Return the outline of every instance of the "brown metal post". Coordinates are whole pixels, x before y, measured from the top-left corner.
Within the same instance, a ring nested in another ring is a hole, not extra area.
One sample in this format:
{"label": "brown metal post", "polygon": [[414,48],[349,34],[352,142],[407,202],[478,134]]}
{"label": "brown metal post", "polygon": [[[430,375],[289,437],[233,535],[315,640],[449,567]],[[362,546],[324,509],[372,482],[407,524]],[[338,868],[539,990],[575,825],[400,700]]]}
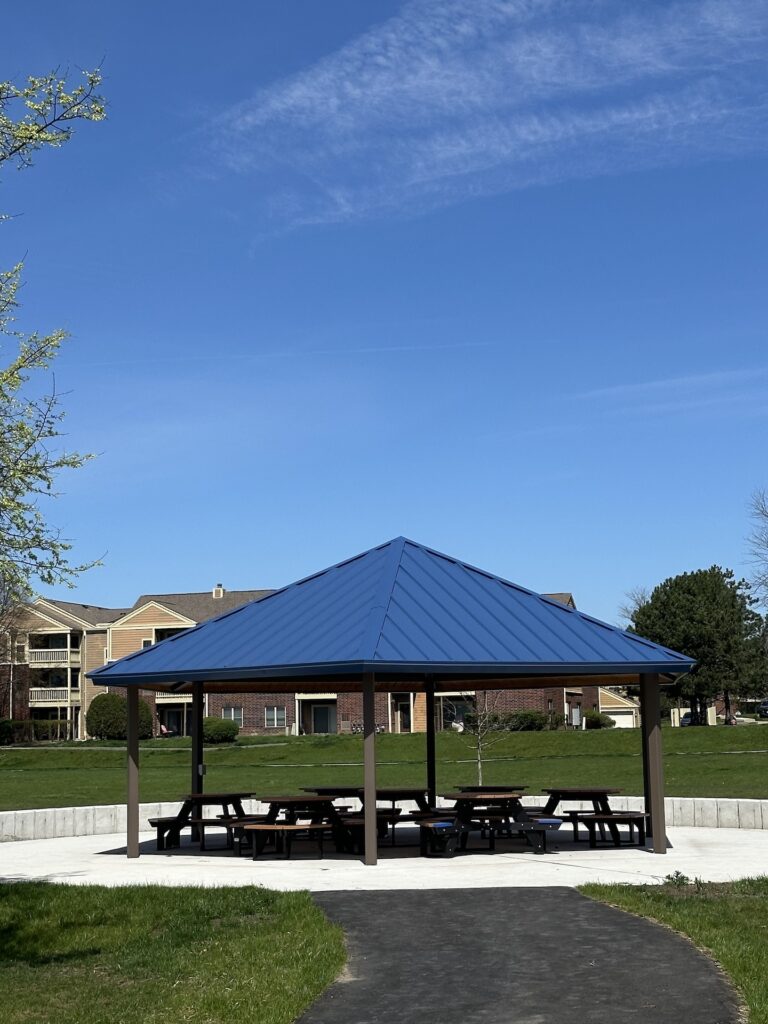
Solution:
{"label": "brown metal post", "polygon": [[127,837],[127,858],[139,858],[139,737],[138,718],[139,698],[138,687],[127,687],[127,800],[126,807]]}
{"label": "brown metal post", "polygon": [[376,733],[375,710],[375,678],[373,673],[365,673],[363,679],[364,789],[364,864],[375,865],[377,860],[376,771]]}
{"label": "brown metal post", "polygon": [[649,816],[649,832],[652,836],[654,853],[665,854],[667,850],[664,798],[664,776],[660,708],[660,695],[658,673],[649,673],[640,675],[640,692],[642,723],[642,744],[645,797],[645,809]]}
{"label": "brown metal post", "polygon": [[427,679],[425,683],[426,707],[426,745],[428,802],[431,809],[436,805],[436,756],[435,733],[435,685],[433,679]]}
{"label": "brown metal post", "polygon": [[204,695],[202,683],[194,683],[192,689],[192,722],[191,726],[192,760],[191,793],[202,793],[204,785],[203,719],[204,715]]}

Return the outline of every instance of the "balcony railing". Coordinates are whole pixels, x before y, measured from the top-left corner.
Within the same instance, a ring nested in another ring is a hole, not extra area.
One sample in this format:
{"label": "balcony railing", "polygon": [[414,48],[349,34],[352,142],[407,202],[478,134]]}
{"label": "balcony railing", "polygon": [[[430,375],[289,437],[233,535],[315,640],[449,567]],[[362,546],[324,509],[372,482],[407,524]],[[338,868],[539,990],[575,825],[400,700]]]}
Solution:
{"label": "balcony railing", "polygon": [[70,652],[69,648],[55,649],[34,649],[30,648],[28,651],[28,660],[30,665],[49,665],[59,663],[68,663]]}
{"label": "balcony railing", "polygon": [[67,703],[69,700],[69,691],[65,688],[30,688],[29,695],[30,704],[37,703]]}
{"label": "balcony railing", "polygon": [[156,695],[156,699],[157,703],[192,703],[192,694],[168,693],[162,693],[158,692]]}

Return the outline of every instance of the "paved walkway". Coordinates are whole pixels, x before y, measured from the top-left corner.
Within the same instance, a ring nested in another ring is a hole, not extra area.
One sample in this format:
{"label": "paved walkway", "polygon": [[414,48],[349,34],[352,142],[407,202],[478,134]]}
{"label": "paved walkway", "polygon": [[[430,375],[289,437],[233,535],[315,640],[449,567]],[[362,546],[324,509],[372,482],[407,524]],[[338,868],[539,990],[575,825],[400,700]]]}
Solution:
{"label": "paved walkway", "polygon": [[484,1024],[608,1024],[635,1020],[644,1024],[734,1024],[740,1019],[735,995],[712,962],[682,938],[663,928],[587,899],[571,889],[494,889],[477,890],[326,893],[315,898],[329,916],[345,928],[350,958],[344,973],[300,1020],[301,1024],[426,1024],[442,1021]]}
{"label": "paved walkway", "polygon": [[[448,859],[420,858],[414,845],[381,849],[377,868],[365,867],[358,858],[332,855],[319,860],[313,847],[305,852],[298,848],[292,861],[266,856],[256,862],[213,849],[203,854],[186,844],[181,849],[157,855],[151,834],[143,834],[140,859],[126,860],[124,834],[2,843],[0,847],[0,880],[43,879],[70,884],[263,885],[280,890],[308,889],[312,891],[485,888],[503,886],[576,886],[590,882],[655,883],[677,870],[691,877],[719,881],[764,874],[768,863],[768,830],[669,828],[671,847],[666,855],[658,856],[634,846],[588,848],[586,842],[574,844],[565,829],[550,843],[553,853],[538,857],[529,850],[502,841],[495,855],[482,850]],[[222,841],[214,835],[211,845]]]}

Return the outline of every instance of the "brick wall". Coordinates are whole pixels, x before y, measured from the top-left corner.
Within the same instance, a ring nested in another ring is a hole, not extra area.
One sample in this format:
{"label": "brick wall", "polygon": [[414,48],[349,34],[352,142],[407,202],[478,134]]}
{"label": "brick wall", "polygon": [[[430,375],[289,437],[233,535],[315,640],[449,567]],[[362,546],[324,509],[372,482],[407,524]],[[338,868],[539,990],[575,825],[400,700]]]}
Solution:
{"label": "brick wall", "polygon": [[211,693],[208,697],[208,714],[213,717],[221,717],[223,707],[243,707],[243,726],[241,731],[245,734],[261,734],[270,735],[284,733],[285,728],[266,728],[265,723],[265,708],[274,706],[285,707],[287,728],[291,731],[295,720],[295,693],[270,694],[244,693],[227,694]]}
{"label": "brick wall", "polygon": [[[362,727],[363,717],[363,699],[361,693],[339,693],[337,700],[337,730],[346,732],[350,731],[349,726],[353,725]],[[388,728],[388,703],[391,695],[385,693],[375,693],[375,720],[377,725],[383,725],[385,730]]]}

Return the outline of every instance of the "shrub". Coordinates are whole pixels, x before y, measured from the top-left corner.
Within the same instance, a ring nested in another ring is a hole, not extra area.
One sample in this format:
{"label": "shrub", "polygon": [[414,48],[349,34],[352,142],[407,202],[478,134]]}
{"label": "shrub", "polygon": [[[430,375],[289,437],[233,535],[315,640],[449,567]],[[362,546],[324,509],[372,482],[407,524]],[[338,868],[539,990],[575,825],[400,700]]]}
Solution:
{"label": "shrub", "polygon": [[0,745],[8,745],[12,743],[14,738],[14,726],[11,719],[0,719]]}
{"label": "shrub", "polygon": [[[127,698],[113,693],[104,693],[99,695],[92,701],[86,716],[86,725],[89,736],[97,739],[122,740],[127,739]],[[139,699],[139,739],[146,739],[152,737],[152,710],[147,702]]]}
{"label": "shrub", "polygon": [[588,710],[584,712],[585,729],[594,729],[613,728],[616,723],[611,717],[607,715],[594,710]]}
{"label": "shrub", "polygon": [[31,723],[34,739],[46,741],[68,739],[69,737],[68,733],[72,723],[68,723],[66,719],[32,719]]}
{"label": "shrub", "polygon": [[237,723],[229,719],[224,719],[213,717],[205,717],[203,720],[203,738],[205,743],[214,744],[227,743],[234,742],[239,730]]}
{"label": "shrub", "polygon": [[540,731],[545,729],[549,723],[549,718],[547,714],[543,712],[532,710],[521,710],[510,713],[507,719],[507,728],[511,731]]}

